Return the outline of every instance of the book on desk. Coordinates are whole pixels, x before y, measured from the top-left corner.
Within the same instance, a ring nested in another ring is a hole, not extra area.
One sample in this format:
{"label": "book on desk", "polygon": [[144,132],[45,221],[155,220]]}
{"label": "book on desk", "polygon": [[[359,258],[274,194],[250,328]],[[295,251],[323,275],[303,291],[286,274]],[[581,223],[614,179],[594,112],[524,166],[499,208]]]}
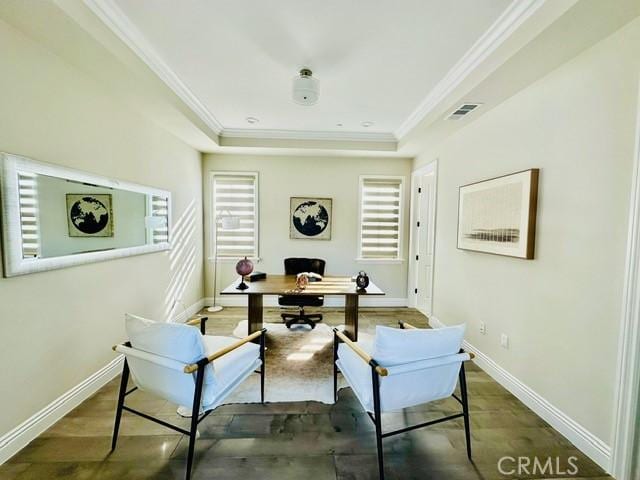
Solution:
{"label": "book on desk", "polygon": [[267,278],[267,274],[263,272],[253,272],[245,277],[245,280],[251,282],[263,280]]}

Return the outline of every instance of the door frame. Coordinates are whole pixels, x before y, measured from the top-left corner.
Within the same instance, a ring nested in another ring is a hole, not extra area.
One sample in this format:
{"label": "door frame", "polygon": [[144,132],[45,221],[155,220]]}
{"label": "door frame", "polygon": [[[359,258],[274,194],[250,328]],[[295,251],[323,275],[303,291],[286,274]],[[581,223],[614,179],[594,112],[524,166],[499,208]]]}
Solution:
{"label": "door frame", "polygon": [[640,412],[640,83],[638,93],[636,127],[636,141],[629,212],[628,235],[620,335],[618,345],[618,361],[616,395],[611,467],[611,473],[619,480],[631,480],[634,468],[639,469],[640,465],[634,465],[634,457],[640,441],[640,432],[636,425],[636,419]]}
{"label": "door frame", "polygon": [[[417,297],[414,291],[416,287],[418,271],[416,267],[417,263],[415,259],[417,239],[419,238],[418,228],[416,224],[416,219],[420,211],[420,204],[417,204],[416,197],[414,193],[418,183],[419,178],[432,172],[434,176],[433,195],[433,211],[432,224],[429,233],[432,237],[430,253],[434,263],[431,267],[431,280],[430,284],[431,288],[430,296],[431,300],[431,310],[433,306],[433,294],[434,290],[433,286],[435,257],[435,230],[437,222],[437,196],[438,174],[438,159],[435,160],[413,171],[411,175],[410,198],[410,209],[409,213],[410,223],[409,254],[407,255],[408,267],[407,295],[408,299],[408,306],[412,308],[417,308]],[[431,311],[424,311],[424,315],[431,315]]]}

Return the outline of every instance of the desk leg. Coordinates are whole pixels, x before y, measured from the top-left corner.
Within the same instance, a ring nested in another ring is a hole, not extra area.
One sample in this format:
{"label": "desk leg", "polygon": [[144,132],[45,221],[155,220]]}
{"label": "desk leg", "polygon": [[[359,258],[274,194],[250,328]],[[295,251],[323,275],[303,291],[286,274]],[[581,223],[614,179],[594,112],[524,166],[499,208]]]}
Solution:
{"label": "desk leg", "polygon": [[248,294],[248,335],[253,333],[262,329],[263,325],[263,294]]}
{"label": "desk leg", "polygon": [[348,294],[344,296],[346,301],[345,306],[345,333],[354,342],[358,340],[358,307],[359,295],[355,294]]}

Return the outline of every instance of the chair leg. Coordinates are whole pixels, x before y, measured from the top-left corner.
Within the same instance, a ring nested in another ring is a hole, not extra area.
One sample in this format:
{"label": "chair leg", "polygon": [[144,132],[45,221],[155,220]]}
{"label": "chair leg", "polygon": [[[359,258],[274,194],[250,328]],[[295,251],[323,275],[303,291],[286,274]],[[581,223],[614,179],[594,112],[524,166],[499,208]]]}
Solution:
{"label": "chair leg", "polygon": [[111,448],[112,452],[116,447],[118,436],[122,413],[129,376],[129,369],[128,364],[126,358],[124,361],[124,365],[121,377],[120,387],[117,406],[112,441]]}
{"label": "chair leg", "polygon": [[464,367],[464,361],[461,366],[459,377],[461,393],[461,397],[463,409],[463,413],[467,454],[470,461],[472,457],[471,444],[470,425],[467,388],[465,368]]}
{"label": "chair leg", "polygon": [[336,363],[338,356],[337,354],[339,342],[338,337],[334,331],[333,359],[333,390],[334,402],[338,402],[337,393],[338,367]]}
{"label": "chair leg", "polygon": [[380,397],[379,378],[374,366],[372,366],[372,372],[374,404],[374,417],[376,440],[378,459],[379,479],[384,480],[384,463],[383,454],[382,433],[381,416]]}
{"label": "chair leg", "polygon": [[264,391],[265,393],[265,375],[266,371],[265,352],[265,333],[264,330],[260,338],[260,356],[262,364],[261,365],[261,369],[260,373],[261,379],[261,403],[264,404],[265,398]]}
{"label": "chair leg", "polygon": [[194,397],[192,411],[190,430],[186,472],[185,479],[190,480],[191,470],[192,470],[195,447],[195,443],[197,435],[197,429],[200,412],[201,397],[202,393],[204,378],[204,372],[205,364],[199,362],[197,373]]}

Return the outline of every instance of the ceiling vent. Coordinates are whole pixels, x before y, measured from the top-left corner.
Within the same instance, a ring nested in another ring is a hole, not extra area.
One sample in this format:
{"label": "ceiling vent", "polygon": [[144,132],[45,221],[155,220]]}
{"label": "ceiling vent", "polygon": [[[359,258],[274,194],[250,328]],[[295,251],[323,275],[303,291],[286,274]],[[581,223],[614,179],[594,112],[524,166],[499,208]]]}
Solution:
{"label": "ceiling vent", "polygon": [[477,103],[465,103],[456,108],[452,113],[448,115],[447,119],[456,120],[461,118],[467,115],[482,105],[483,104]]}

